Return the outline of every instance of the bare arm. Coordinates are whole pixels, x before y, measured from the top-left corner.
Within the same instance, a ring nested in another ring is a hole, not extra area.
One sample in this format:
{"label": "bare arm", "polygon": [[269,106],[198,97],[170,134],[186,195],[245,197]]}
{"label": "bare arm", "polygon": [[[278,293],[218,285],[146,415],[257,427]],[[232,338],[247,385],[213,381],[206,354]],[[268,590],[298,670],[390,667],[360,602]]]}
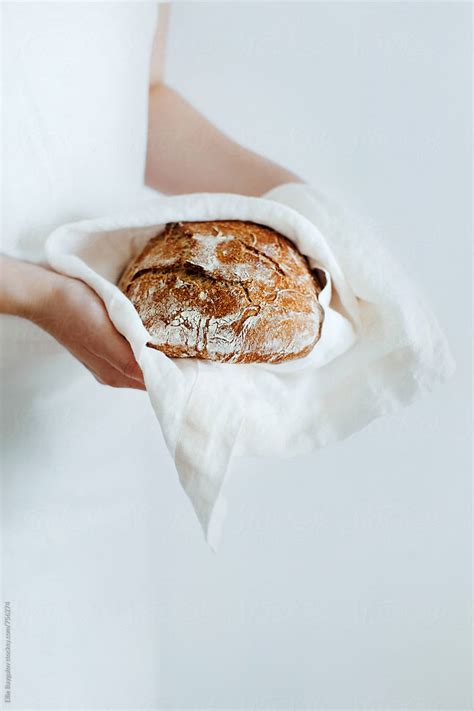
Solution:
{"label": "bare arm", "polygon": [[159,22],[152,55],[150,79],[148,138],[146,173],[146,184],[164,193],[213,192],[230,192],[257,196],[283,182],[301,182],[300,178],[285,168],[238,144],[218,129],[175,90],[163,83],[166,33],[169,15],[169,6],[161,6]]}
{"label": "bare arm", "polygon": [[42,266],[0,255],[0,313],[28,319],[50,334],[88,368],[99,382],[116,387],[128,387],[136,389],[145,389],[142,374],[128,342],[114,327],[100,298],[84,282],[64,276]]}

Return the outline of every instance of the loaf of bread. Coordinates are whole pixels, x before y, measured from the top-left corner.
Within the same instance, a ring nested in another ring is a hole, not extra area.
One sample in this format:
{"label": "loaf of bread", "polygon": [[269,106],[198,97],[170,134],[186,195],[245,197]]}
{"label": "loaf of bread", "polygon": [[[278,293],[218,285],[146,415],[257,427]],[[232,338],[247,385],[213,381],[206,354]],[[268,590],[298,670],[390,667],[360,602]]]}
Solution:
{"label": "loaf of bread", "polygon": [[312,271],[307,260],[287,238],[271,228],[250,222],[231,220],[169,223],[162,233],[151,239],[126,268],[119,281],[119,287],[133,303],[150,335],[149,345],[174,358],[189,357],[235,363],[266,362],[276,363],[304,356],[310,352],[319,338],[324,315],[318,297],[323,284],[317,271]]}

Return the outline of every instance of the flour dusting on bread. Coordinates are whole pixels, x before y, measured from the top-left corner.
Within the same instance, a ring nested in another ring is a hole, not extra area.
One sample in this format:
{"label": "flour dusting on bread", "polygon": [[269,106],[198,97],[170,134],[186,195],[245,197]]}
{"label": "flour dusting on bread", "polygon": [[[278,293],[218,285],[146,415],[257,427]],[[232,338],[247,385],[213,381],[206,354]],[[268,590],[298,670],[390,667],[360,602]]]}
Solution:
{"label": "flour dusting on bread", "polygon": [[245,221],[218,221],[169,223],[161,234],[151,239],[142,251],[126,268],[119,282],[119,287],[132,301],[150,335],[150,345],[173,357],[194,357],[223,362],[279,362],[307,355],[319,339],[324,314],[318,299],[321,286],[306,260],[289,240],[271,228]]}

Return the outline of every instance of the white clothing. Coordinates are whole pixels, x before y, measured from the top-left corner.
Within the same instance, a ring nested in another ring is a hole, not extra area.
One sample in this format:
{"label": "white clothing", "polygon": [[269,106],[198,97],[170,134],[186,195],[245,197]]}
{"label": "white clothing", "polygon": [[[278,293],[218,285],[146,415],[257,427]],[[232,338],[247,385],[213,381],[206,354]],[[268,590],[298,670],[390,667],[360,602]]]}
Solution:
{"label": "white clothing", "polygon": [[[154,708],[158,703],[160,658],[156,614],[159,569],[151,559],[156,509],[156,468],[152,474],[146,464],[151,454],[172,471],[172,465],[160,440],[152,410],[144,392],[101,387],[84,368],[50,336],[24,319],[2,316],[2,458],[4,505],[4,599],[11,602],[12,628],[12,708]],[[138,201],[144,193],[149,65],[158,7],[153,2],[97,3],[7,3],[3,3],[3,187],[2,252],[36,262],[44,259],[43,245],[49,233],[61,223],[112,212]]]}

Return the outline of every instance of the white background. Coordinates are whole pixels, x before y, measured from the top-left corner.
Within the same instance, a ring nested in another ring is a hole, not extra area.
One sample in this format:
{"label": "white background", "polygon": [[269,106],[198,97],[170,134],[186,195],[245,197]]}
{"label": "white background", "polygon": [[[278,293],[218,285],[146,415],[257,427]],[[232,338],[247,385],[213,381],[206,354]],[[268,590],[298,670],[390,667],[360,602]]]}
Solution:
{"label": "white background", "polygon": [[[162,650],[160,703],[167,708],[453,709],[470,707],[469,625],[470,603],[469,315],[470,157],[470,7],[468,3],[181,3],[173,5],[167,79],[222,129],[246,145],[290,167],[313,184],[341,197],[376,223],[390,247],[425,292],[450,341],[458,367],[454,380],[401,414],[375,422],[360,434],[311,456],[288,460],[238,460],[233,465],[228,497],[230,510],[218,556],[206,549],[191,510],[177,484],[157,482],[156,558],[163,573],[158,611]],[[170,527],[174,539],[161,539]]]}

